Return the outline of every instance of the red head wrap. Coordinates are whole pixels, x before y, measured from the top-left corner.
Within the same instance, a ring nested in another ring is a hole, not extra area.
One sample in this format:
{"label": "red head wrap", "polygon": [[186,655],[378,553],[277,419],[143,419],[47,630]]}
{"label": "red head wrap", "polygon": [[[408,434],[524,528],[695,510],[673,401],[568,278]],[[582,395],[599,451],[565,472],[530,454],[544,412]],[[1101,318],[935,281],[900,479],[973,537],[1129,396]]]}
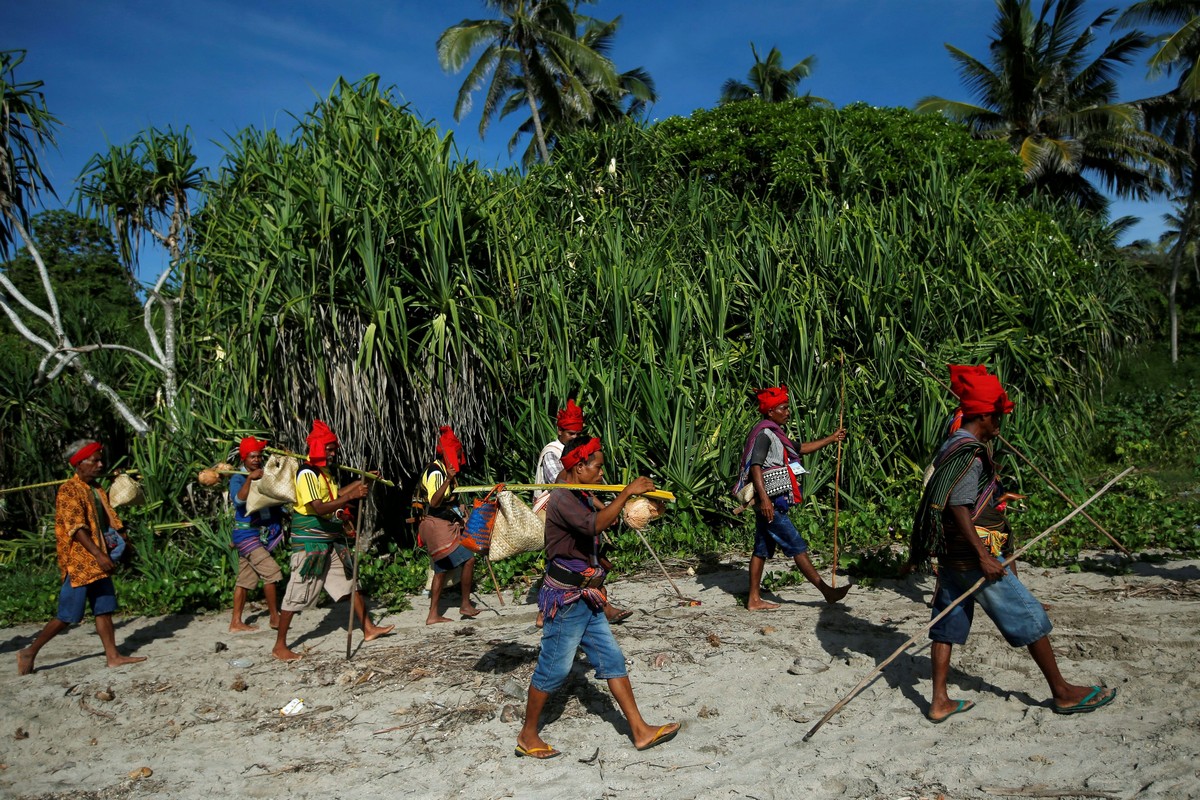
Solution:
{"label": "red head wrap", "polygon": [[253,436],[247,436],[242,439],[238,447],[239,459],[244,463],[248,456],[253,453],[262,451],[266,446],[268,442],[265,440],[260,440]]}
{"label": "red head wrap", "polygon": [[948,365],[951,379],[951,390],[960,399],[960,406],[965,416],[992,414],[1007,414],[1013,411],[1014,405],[1009,399],[998,378],[988,373],[984,365],[969,366],[965,365]]}
{"label": "red head wrap", "polygon": [[561,460],[564,469],[570,469],[575,466],[588,460],[595,453],[601,451],[601,440],[598,438],[593,438],[588,443],[564,453]]}
{"label": "red head wrap", "polygon": [[786,385],[778,387],[768,388],[756,390],[755,394],[758,400],[760,413],[765,414],[776,407],[789,401],[788,389]]}
{"label": "red head wrap", "polygon": [[583,431],[584,421],[583,412],[573,399],[569,399],[565,409],[559,411],[557,415],[557,427],[561,429],[577,433]]}
{"label": "red head wrap", "polygon": [[326,446],[330,443],[338,443],[338,439],[331,429],[322,421],[318,419],[313,422],[312,430],[307,438],[309,462],[318,466],[326,466]]}
{"label": "red head wrap", "polygon": [[440,433],[436,453],[446,462],[447,466],[458,472],[464,460],[464,450],[460,441],[449,426],[440,426]]}
{"label": "red head wrap", "polygon": [[74,468],[94,454],[102,449],[102,444],[94,441],[85,445],[69,458],[69,463]]}

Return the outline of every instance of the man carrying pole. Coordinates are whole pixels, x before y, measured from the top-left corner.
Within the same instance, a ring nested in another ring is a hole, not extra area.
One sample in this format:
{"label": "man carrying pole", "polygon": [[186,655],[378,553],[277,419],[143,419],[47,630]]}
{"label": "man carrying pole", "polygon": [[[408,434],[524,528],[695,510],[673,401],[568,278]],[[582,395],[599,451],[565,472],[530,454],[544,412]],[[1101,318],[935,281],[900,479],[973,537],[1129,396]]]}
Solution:
{"label": "man carrying pole", "polygon": [[290,575],[281,607],[277,636],[272,655],[278,660],[289,661],[302,657],[287,647],[286,639],[291,620],[295,614],[315,604],[323,588],[335,602],[349,595],[353,610],[362,620],[365,641],[371,641],[390,632],[395,626],[377,626],[367,612],[365,594],[353,585],[351,558],[342,523],[346,503],[367,496],[368,489],[363,479],[339,488],[334,469],[340,444],[336,436],[322,420],[315,420],[308,438],[308,460],[296,474],[296,502],[293,510]]}
{"label": "man carrying pole", "polygon": [[1012,647],[1026,647],[1049,684],[1055,714],[1089,713],[1113,701],[1117,691],[1100,686],[1080,686],[1068,683],[1060,673],[1048,636],[1053,627],[1043,607],[1019,581],[1014,570],[1004,568],[1001,556],[1007,537],[1007,526],[989,443],[999,435],[1002,418],[1015,408],[996,376],[987,373],[986,367],[950,365],[951,391],[959,398],[962,412],[961,425],[940,447],[914,522],[909,567],[937,558],[937,583],[932,612],[935,618],[981,578],[986,579],[979,591],[961,602],[931,628],[932,696],[927,718],[938,724],[955,714],[969,711],[975,703],[949,698],[947,684],[952,646],[966,643],[977,601]]}

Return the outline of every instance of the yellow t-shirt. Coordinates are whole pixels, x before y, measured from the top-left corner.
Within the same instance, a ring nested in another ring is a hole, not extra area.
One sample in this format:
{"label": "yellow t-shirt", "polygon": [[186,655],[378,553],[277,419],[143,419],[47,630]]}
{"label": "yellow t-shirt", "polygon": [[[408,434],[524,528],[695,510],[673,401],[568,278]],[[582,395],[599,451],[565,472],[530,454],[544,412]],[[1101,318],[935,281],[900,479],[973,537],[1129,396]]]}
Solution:
{"label": "yellow t-shirt", "polygon": [[[319,467],[319,473],[307,469],[298,473],[296,479],[296,502],[293,509],[296,514],[308,516],[319,516],[309,511],[309,504],[314,501],[327,502],[337,499],[338,495],[338,486],[327,469]],[[330,519],[331,515],[320,515],[326,519]]]}

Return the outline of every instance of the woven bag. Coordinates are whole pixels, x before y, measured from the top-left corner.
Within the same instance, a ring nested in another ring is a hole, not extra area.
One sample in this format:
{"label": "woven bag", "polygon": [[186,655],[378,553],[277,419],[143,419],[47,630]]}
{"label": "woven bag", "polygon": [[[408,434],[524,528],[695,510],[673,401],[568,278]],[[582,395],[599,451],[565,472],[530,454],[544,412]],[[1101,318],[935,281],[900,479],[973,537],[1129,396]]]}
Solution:
{"label": "woven bag", "polygon": [[494,495],[494,491],[484,498],[475,500],[473,509],[467,518],[461,544],[474,552],[484,552],[490,549],[493,532],[499,513],[499,501]]}
{"label": "woven bag", "polygon": [[127,475],[123,474],[114,478],[108,493],[110,505],[114,508],[127,505],[134,506],[144,504],[145,498],[143,488],[140,484]]}
{"label": "woven bag", "polygon": [[272,454],[264,465],[262,478],[251,482],[246,504],[247,513],[253,513],[267,507],[296,503],[295,480],[300,463],[294,458]]}
{"label": "woven bag", "polygon": [[492,532],[488,561],[499,561],[516,554],[541,550],[545,544],[545,524],[531,509],[511,492],[503,491],[497,497],[499,509]]}

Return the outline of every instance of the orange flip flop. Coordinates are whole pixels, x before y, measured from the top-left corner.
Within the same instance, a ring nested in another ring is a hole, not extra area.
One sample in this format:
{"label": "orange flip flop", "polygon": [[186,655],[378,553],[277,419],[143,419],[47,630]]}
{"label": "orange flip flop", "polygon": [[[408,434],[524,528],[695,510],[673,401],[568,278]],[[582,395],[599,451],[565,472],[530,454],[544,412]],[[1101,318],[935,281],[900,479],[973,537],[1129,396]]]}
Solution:
{"label": "orange flip flop", "polygon": [[637,750],[642,751],[649,749],[669,741],[675,737],[681,729],[680,723],[670,723],[659,727],[651,741],[644,745],[636,748]]}
{"label": "orange flip flop", "polygon": [[518,744],[515,749],[515,755],[519,757],[529,757],[537,759],[550,759],[561,755],[561,752],[549,746],[527,749]]}

